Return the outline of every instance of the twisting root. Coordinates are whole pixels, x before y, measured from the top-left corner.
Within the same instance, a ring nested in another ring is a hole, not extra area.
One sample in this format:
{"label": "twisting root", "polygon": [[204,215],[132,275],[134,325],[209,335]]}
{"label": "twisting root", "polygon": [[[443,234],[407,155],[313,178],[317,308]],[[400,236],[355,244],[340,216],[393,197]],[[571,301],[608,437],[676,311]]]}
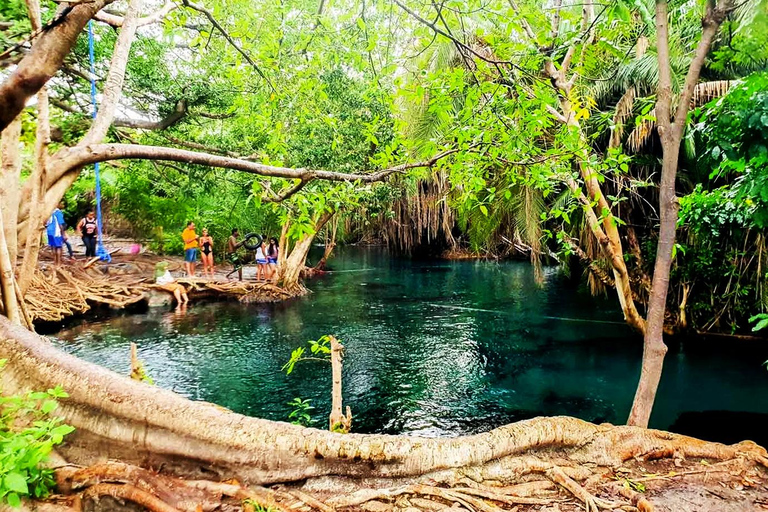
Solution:
{"label": "twisting root", "polygon": [[296,489],[288,491],[286,490],[281,490],[280,494],[286,495],[306,504],[306,505],[321,512],[334,512],[334,509],[326,504],[310,495]]}
{"label": "twisting root", "polygon": [[511,505],[544,505],[551,504],[553,500],[511,496],[492,491],[487,488],[444,488],[418,484],[413,484],[398,488],[379,490],[367,489],[355,492],[349,495],[333,498],[328,502],[333,507],[340,508],[355,507],[367,502],[378,499],[391,500],[398,496],[405,494],[432,496],[440,498],[450,502],[459,502],[470,508],[488,512],[494,512],[502,510],[480,498]]}
{"label": "twisting root", "polygon": [[599,512],[600,509],[613,510],[620,507],[622,504],[607,501],[596,497],[591,494],[583,487],[566,475],[562,469],[556,466],[553,466],[545,472],[546,476],[556,483],[560,485],[585,503],[588,512]]}
{"label": "twisting root", "polygon": [[134,486],[125,484],[114,484],[100,483],[87,488],[82,497],[84,501],[90,499],[98,500],[102,496],[110,496],[117,499],[131,501],[140,505],[152,512],[180,512],[179,510],[169,505],[153,495]]}

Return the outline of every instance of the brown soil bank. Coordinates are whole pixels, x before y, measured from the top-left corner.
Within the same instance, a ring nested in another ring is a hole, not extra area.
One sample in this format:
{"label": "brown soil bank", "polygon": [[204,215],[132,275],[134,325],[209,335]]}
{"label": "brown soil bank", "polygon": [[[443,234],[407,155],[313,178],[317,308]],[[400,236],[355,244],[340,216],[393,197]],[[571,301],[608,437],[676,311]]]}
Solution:
{"label": "brown soil bank", "polygon": [[44,339],[0,317],[0,357],[9,360],[0,377],[3,391],[9,393],[61,385],[71,396],[62,404],[61,413],[76,429],[59,452],[68,463],[57,470],[63,504],[112,510],[116,500],[139,504],[146,509],[161,511],[254,510],[253,502],[279,510],[437,510],[448,507],[484,512],[501,510],[536,511],[660,510],[695,511],[760,510],[768,500],[766,451],[750,441],[728,446],[660,431],[621,426],[595,425],[570,417],[539,418],[511,424],[486,433],[466,437],[430,439],[402,436],[338,434],[239,415],[206,403],[190,401],[171,392],[138,382],[59,351]]}

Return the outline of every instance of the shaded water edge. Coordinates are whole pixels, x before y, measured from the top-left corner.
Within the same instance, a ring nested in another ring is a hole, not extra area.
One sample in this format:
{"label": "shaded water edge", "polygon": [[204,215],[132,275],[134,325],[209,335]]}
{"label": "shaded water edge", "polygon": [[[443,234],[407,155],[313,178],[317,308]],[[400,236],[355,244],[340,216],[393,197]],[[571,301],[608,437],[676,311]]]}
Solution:
{"label": "shaded water edge", "polygon": [[[297,396],[314,400],[316,425],[323,429],[330,405],[330,368],[321,363],[306,363],[288,377],[279,371],[294,347],[325,334],[336,334],[347,347],[344,376],[345,402],[353,408],[353,431],[434,436],[451,436],[484,431],[509,422],[541,415],[571,415],[595,422],[624,423],[640,369],[641,339],[625,325],[612,299],[594,298],[554,269],[547,269],[543,288],[536,286],[529,264],[520,262],[416,261],[393,257],[376,248],[346,248],[332,262],[334,272],[312,282],[313,294],[284,303],[246,306],[232,303],[194,304],[183,316],[162,308],[95,321],[87,319],[56,335],[61,347],[81,357],[127,374],[129,342],[136,342],[148,370],[159,385],[194,399],[214,402],[247,415],[285,421],[291,408],[285,403]],[[651,426],[727,443],[748,438],[768,445],[768,373],[761,365],[768,357],[765,343],[676,338],[669,341],[670,348]]]}

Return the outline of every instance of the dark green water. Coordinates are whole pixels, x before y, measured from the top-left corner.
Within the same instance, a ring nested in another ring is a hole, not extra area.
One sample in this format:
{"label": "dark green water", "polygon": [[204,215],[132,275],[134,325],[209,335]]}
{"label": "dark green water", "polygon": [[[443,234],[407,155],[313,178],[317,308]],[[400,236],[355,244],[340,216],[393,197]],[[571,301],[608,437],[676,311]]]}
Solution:
{"label": "dark green water", "polygon": [[[125,374],[129,367],[129,342],[136,342],[148,371],[158,385],[194,399],[214,402],[246,415],[285,421],[290,408],[285,404],[296,396],[313,399],[317,427],[326,428],[330,401],[330,364],[306,362],[288,377],[279,370],[296,346],[326,334],[334,334],[345,343],[344,402],[352,407],[356,432],[404,433],[431,436],[450,436],[486,430],[509,422],[539,415],[573,415],[590,421],[620,423],[626,419],[639,373],[642,341],[626,327],[613,300],[592,298],[553,269],[546,271],[544,287],[536,286],[531,268],[526,262],[420,262],[392,257],[380,250],[347,248],[332,260],[333,272],[309,284],[315,293],[301,299],[277,305],[193,304],[184,315],[165,309],[83,324],[55,335],[66,351]],[[675,429],[723,441],[746,438],[758,439],[767,429],[754,426],[768,417],[768,371],[760,365],[768,358],[768,345],[756,343],[686,341],[672,343],[651,424],[668,430],[685,413]],[[711,411],[753,413],[736,415]]]}

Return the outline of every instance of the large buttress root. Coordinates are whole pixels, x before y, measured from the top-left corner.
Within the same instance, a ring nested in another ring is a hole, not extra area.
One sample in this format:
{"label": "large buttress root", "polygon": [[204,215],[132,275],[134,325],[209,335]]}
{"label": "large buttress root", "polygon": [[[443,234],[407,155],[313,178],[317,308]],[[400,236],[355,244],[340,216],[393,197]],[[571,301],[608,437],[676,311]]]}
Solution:
{"label": "large buttress root", "polygon": [[[521,499],[552,499],[551,494],[522,496],[503,490],[530,483],[531,478],[545,476],[594,511],[617,505],[640,508],[628,503],[600,498],[588,491],[589,479],[641,458],[701,458],[718,461],[739,458],[752,464],[768,464],[765,449],[748,442],[727,446],[659,431],[624,426],[596,425],[569,417],[536,418],[511,424],[480,434],[456,438],[428,439],[402,436],[341,434],[242,416],[204,403],[190,401],[171,392],[141,383],[63,353],[44,339],[0,317],[0,357],[9,360],[0,377],[0,387],[9,394],[61,385],[71,397],[63,401],[59,412],[76,430],[59,450],[72,463],[98,468],[78,469],[77,478],[70,474],[69,489],[78,493],[102,483],[128,485],[150,493],[173,508],[186,512],[191,501],[205,509],[225,497],[235,501],[247,499],[273,507],[297,506],[305,510],[344,506],[357,491],[368,490],[369,502],[378,493],[390,500],[397,492],[464,504],[475,511],[535,506]],[[345,489],[311,489],[323,479],[350,484]],[[133,467],[104,467],[106,460],[119,460]],[[285,484],[289,490],[283,492],[259,486]],[[300,484],[305,499],[289,491]],[[141,468],[162,468],[162,475]]]}
{"label": "large buttress root", "polygon": [[755,445],[726,446],[663,432],[628,427],[600,426],[569,417],[537,418],[504,426],[485,433],[457,438],[428,439],[400,436],[350,434],[343,435],[282,423],[247,417],[183,398],[175,393],[132,380],[59,351],[44,339],[0,317],[0,357],[9,360],[0,377],[4,391],[13,392],[62,386],[70,395],[59,411],[76,430],[61,451],[73,463],[88,465],[112,459],[144,466],[161,467],[176,474],[194,478],[220,475],[222,479],[233,478],[259,485],[290,482],[326,475],[390,478],[415,476],[458,468],[503,468],[506,460],[513,465],[518,456],[553,449],[566,450],[570,462],[589,462],[604,466],[619,466],[624,460],[643,455],[653,456],[674,453],[690,456],[728,459],[743,451],[765,457],[765,451]]}

